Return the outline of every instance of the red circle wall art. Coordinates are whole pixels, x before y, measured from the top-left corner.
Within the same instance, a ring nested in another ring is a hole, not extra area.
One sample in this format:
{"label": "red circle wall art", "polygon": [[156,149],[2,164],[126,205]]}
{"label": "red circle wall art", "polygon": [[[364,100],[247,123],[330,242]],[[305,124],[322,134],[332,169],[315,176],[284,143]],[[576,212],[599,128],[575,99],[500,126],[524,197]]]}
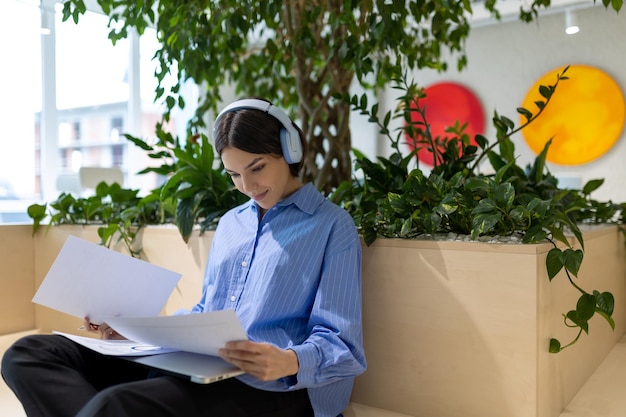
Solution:
{"label": "red circle wall art", "polygon": [[[483,108],[479,99],[469,88],[454,82],[439,82],[424,89],[426,97],[419,100],[419,107],[426,106],[426,119],[430,126],[432,138],[450,136],[446,129],[453,126],[458,121],[461,125],[468,123],[465,132],[470,138],[470,143],[476,145],[473,137],[477,134],[484,134],[485,120]],[[430,166],[434,166],[433,153],[422,147],[417,154],[420,161]],[[412,122],[423,122],[423,118],[416,112],[412,112]],[[414,150],[415,146],[413,138],[405,136],[409,149]]]}
{"label": "red circle wall art", "polygon": [[[537,154],[542,151],[547,141],[554,138],[545,158],[551,162],[563,165],[575,165],[587,163],[596,159],[604,154],[613,146],[620,136],[624,125],[625,111],[624,97],[620,88],[607,74],[597,68],[581,65],[571,65],[565,74],[569,79],[560,81],[550,101],[541,115],[527,127],[522,130],[522,134],[529,147]],[[540,100],[545,101],[538,91],[540,85],[553,85],[557,80],[557,75],[563,71],[565,67],[553,70],[541,77],[529,91],[521,106],[536,114],[538,109],[534,102]],[[520,124],[525,123],[527,118],[520,116]]]}

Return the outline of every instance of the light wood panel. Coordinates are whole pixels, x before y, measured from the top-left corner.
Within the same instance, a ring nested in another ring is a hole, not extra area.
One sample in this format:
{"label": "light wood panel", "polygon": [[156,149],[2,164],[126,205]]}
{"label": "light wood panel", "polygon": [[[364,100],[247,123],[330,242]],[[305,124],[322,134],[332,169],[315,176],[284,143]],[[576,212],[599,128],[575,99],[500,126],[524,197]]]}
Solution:
{"label": "light wood panel", "polygon": [[548,354],[549,339],[556,336],[565,342],[572,338],[572,332],[563,326],[561,315],[575,306],[578,295],[565,280],[563,273],[550,283],[545,272],[545,257],[552,245],[524,245],[393,240],[379,239],[371,247],[364,247],[363,266],[364,332],[368,371],[357,379],[352,401],[413,416],[464,417],[555,417],[559,414],[624,332],[624,283],[626,260],[622,238],[613,227],[586,233],[586,254],[580,281],[583,286],[613,292],[619,305],[615,310],[616,332],[600,320],[591,322],[592,335],[582,338],[577,345],[559,354]]}
{"label": "light wood panel", "polygon": [[0,231],[0,334],[4,334],[22,331],[34,328],[35,324],[35,316],[34,307],[31,301],[34,294],[34,250],[32,234],[32,227],[28,225],[2,225]]}

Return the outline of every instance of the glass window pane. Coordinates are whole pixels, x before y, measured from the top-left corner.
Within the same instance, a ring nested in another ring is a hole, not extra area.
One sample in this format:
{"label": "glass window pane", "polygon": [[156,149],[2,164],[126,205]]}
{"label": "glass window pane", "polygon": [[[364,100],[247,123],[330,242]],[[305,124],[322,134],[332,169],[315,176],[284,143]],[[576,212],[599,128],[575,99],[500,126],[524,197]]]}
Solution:
{"label": "glass window pane", "polygon": [[39,196],[40,188],[36,176],[35,150],[37,146],[35,135],[35,115],[41,108],[41,81],[40,14],[37,2],[9,0],[1,3],[0,19],[0,54],[3,58],[3,63],[0,67],[0,78],[2,82],[2,100],[0,100],[0,123],[2,127],[0,138],[0,146],[3,150],[0,154],[0,223],[21,221],[26,222],[31,221],[25,214],[27,206]]}
{"label": "glass window pane", "polygon": [[[60,176],[75,175],[81,166],[120,167],[125,175],[123,187],[139,189],[141,195],[145,195],[163,181],[154,174],[135,175],[148,166],[162,163],[148,158],[147,153],[125,139],[124,134],[129,133],[150,142],[154,140],[156,122],[160,121],[164,106],[154,102],[156,84],[154,54],[159,45],[154,30],[146,30],[139,43],[138,97],[130,101],[141,108],[129,110],[129,98],[133,90],[133,71],[131,55],[130,39],[118,40],[114,46],[108,38],[108,17],[88,11],[76,24],[71,20],[62,23],[61,13],[57,13],[57,106],[59,110],[59,136]],[[167,126],[172,130],[177,124],[175,114]],[[138,114],[139,120],[131,120],[132,114]]]}
{"label": "glass window pane", "polygon": [[[120,167],[125,175],[123,186],[140,190],[144,195],[164,181],[153,174],[135,175],[147,166],[160,164],[123,137],[127,132],[151,142],[155,140],[155,125],[161,119],[163,105],[154,101],[156,84],[154,54],[159,44],[154,30],[147,30],[138,43],[140,51],[133,51],[131,39],[122,39],[114,45],[108,38],[108,17],[88,11],[76,25],[72,20],[62,21],[61,7],[57,4],[54,15],[54,26],[48,36],[42,34],[40,0],[7,0],[0,5],[0,36],[7,41],[0,43],[0,56],[10,57],[11,65],[0,66],[4,100],[0,102],[0,121],[3,127],[0,144],[7,152],[0,153],[0,223],[17,221],[30,222],[25,209],[33,202],[50,201],[64,191],[87,195],[92,192],[79,186],[78,171],[81,166]],[[167,128],[184,137],[185,124],[194,109],[190,107],[183,112],[175,111]],[[47,98],[56,95],[56,108],[41,107],[44,90]],[[42,56],[55,62],[55,70],[43,73]],[[185,97],[188,103],[195,103],[197,95],[196,86],[187,86],[186,90],[193,98]],[[52,125],[42,131],[43,120]],[[47,0],[48,10],[54,2]],[[137,61],[132,60],[133,53],[138,56]],[[138,61],[139,67],[133,68],[133,63]],[[138,97],[131,96],[135,90]]]}
{"label": "glass window pane", "polygon": [[107,17],[103,15],[87,11],[80,19],[78,24],[74,24],[72,18],[62,23],[62,13],[56,12],[56,31],[57,93],[57,106],[59,110],[74,108],[92,108],[101,104],[126,103],[129,97],[127,74],[129,62],[129,41],[124,39],[117,41],[114,47],[108,38]]}
{"label": "glass window pane", "polygon": [[[81,167],[119,167],[126,173],[127,143],[121,135],[128,121],[128,104],[129,98],[128,75],[130,53],[128,40],[119,40],[114,46],[108,38],[108,18],[100,14],[88,12],[80,18],[77,25],[71,20],[63,22],[61,13],[56,13],[56,76],[58,120],[58,143],[60,163],[58,175],[66,179],[71,175],[77,176]],[[57,184],[58,192],[75,191],[75,181],[64,181]]]}

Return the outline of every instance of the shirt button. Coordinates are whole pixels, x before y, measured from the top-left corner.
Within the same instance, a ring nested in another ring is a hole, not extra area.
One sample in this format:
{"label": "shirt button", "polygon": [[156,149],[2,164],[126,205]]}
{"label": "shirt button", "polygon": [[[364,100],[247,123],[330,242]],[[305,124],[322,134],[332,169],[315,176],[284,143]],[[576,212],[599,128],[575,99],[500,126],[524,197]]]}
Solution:
{"label": "shirt button", "polygon": [[247,266],[247,262],[245,261],[244,260],[241,264],[242,267],[246,267]]}
{"label": "shirt button", "polygon": [[231,296],[230,299],[233,303],[236,299],[236,297],[235,296]]}

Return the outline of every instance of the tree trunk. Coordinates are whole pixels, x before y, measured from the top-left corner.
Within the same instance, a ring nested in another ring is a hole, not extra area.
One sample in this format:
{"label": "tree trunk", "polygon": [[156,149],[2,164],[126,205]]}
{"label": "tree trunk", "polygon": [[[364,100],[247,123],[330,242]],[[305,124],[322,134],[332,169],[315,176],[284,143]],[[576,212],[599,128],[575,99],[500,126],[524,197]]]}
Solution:
{"label": "tree trunk", "polygon": [[[327,194],[343,181],[350,179],[352,171],[351,150],[351,136],[349,126],[351,109],[349,103],[332,98],[334,94],[344,95],[348,93],[354,77],[354,71],[343,66],[337,50],[330,47],[324,37],[330,37],[338,42],[348,36],[345,27],[339,26],[334,29],[332,34],[328,34],[328,26],[324,18],[313,21],[303,21],[305,15],[302,11],[306,6],[304,0],[297,0],[286,3],[284,20],[288,31],[293,34],[306,29],[315,36],[316,57],[322,56],[327,65],[321,70],[319,66],[319,58],[313,59],[302,43],[294,49],[295,64],[293,69],[299,101],[298,114],[308,147],[308,154],[305,160],[303,179],[314,183],[319,189]],[[325,14],[342,13],[342,1],[332,1],[324,2]]]}

